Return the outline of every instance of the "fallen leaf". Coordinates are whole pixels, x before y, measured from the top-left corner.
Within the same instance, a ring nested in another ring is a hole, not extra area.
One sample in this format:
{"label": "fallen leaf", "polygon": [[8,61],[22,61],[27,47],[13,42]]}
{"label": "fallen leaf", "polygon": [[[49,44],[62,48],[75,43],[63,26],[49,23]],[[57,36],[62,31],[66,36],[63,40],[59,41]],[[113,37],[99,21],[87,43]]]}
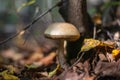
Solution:
{"label": "fallen leaf", "polygon": [[57,66],[53,71],[49,72],[49,77],[51,77],[56,74],[57,71],[60,67],[59,63]]}
{"label": "fallen leaf", "polygon": [[85,80],[94,80],[94,77],[87,77],[85,78],[83,79]]}
{"label": "fallen leaf", "polygon": [[118,60],[120,57],[120,49],[113,49],[112,52],[112,57],[116,59],[114,60]]}
{"label": "fallen leaf", "polygon": [[89,51],[90,49],[95,48],[95,47],[100,45],[100,41],[99,40],[91,39],[85,39],[84,42],[84,44],[81,49],[81,52],[85,51]]}
{"label": "fallen leaf", "polygon": [[42,53],[38,52],[34,52],[28,59],[22,60],[21,59],[21,64],[31,64],[35,62],[39,61],[44,57]]}
{"label": "fallen leaf", "polygon": [[53,62],[54,57],[55,59],[56,54],[57,53],[53,52],[51,53],[47,56],[39,61],[33,63],[36,65],[48,65]]}
{"label": "fallen leaf", "polygon": [[107,52],[106,55],[107,60],[110,62],[114,62],[115,60],[113,56],[111,56],[113,55]]}
{"label": "fallen leaf", "polygon": [[107,47],[107,46],[111,48],[114,48],[115,46],[115,42],[109,41],[104,41],[102,42],[101,42],[99,46],[103,47]]}
{"label": "fallen leaf", "polygon": [[48,74],[48,72],[40,72],[41,75],[46,77],[50,76]]}
{"label": "fallen leaf", "polygon": [[13,73],[17,72],[17,68],[16,68],[12,65],[8,65],[7,68],[11,74],[15,74]]}
{"label": "fallen leaf", "polygon": [[109,76],[120,77],[120,62],[109,62],[111,63],[107,62],[103,62],[99,61],[97,64],[95,69],[94,70],[95,74],[99,76],[99,75],[104,76]]}
{"label": "fallen leaf", "polygon": [[0,73],[4,79],[5,80],[21,80],[19,78],[9,73],[8,70],[6,70]]}
{"label": "fallen leaf", "polygon": [[27,67],[27,69],[29,69],[38,68],[39,66],[33,64],[29,65],[26,64],[25,67]]}
{"label": "fallen leaf", "polygon": [[5,58],[7,58],[11,59],[15,61],[17,61],[23,58],[23,55],[19,53],[16,53],[14,49],[8,49],[3,51],[2,51],[1,55]]}
{"label": "fallen leaf", "polygon": [[32,62],[37,61],[43,58],[43,54],[41,53],[36,52],[32,54],[28,60]]}

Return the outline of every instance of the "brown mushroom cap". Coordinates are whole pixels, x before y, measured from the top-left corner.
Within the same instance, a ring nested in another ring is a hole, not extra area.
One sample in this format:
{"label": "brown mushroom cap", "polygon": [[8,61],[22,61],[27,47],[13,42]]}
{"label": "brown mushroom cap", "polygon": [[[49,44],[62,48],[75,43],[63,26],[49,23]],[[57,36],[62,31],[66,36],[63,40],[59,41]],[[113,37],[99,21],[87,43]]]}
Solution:
{"label": "brown mushroom cap", "polygon": [[53,39],[62,39],[71,41],[75,41],[75,40],[79,39],[80,35],[79,31],[77,30],[75,26],[69,23],[61,22],[59,23],[54,23],[49,26],[48,27],[45,32],[44,35],[45,33],[45,37]]}

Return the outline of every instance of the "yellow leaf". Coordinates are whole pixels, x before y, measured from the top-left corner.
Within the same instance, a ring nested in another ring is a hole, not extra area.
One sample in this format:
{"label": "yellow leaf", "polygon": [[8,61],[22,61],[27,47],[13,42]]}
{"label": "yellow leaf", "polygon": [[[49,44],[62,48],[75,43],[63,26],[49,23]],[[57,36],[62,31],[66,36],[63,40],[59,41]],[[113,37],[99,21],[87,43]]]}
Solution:
{"label": "yellow leaf", "polygon": [[35,0],[31,0],[31,1],[26,4],[29,5],[36,3],[35,2],[37,1]]}
{"label": "yellow leaf", "polygon": [[88,51],[93,48],[95,48],[95,47],[100,45],[101,42],[99,40],[91,39],[85,39],[84,42],[84,44],[81,49],[81,53],[83,51]]}
{"label": "yellow leaf", "polygon": [[113,50],[112,51],[112,55],[114,58],[120,54],[120,50],[119,49],[115,49]]}
{"label": "yellow leaf", "polygon": [[59,63],[57,66],[53,71],[49,72],[49,77],[51,77],[56,74],[57,71],[60,67]]}
{"label": "yellow leaf", "polygon": [[27,6],[34,4],[36,1],[37,0],[32,0],[28,2],[22,4],[21,7],[20,6],[17,10],[17,12],[20,12],[20,10]]}
{"label": "yellow leaf", "polygon": [[5,80],[21,80],[19,78],[9,73],[8,70],[6,70],[0,73],[4,79]]}

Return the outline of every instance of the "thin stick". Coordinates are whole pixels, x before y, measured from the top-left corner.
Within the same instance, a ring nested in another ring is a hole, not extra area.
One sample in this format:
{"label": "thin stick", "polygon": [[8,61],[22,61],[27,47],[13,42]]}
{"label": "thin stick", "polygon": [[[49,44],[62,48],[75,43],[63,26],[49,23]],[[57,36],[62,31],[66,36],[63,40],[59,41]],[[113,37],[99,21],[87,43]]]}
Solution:
{"label": "thin stick", "polygon": [[59,2],[57,3],[49,9],[47,10],[39,16],[36,18],[29,24],[24,28],[20,30],[20,31],[13,35],[4,40],[0,42],[0,46],[4,44],[10,40],[11,40],[17,36],[23,31],[25,31],[30,28],[31,28],[33,24],[34,24],[45,15],[49,12],[51,11],[56,7],[61,5],[61,2]]}
{"label": "thin stick", "polygon": [[[57,77],[60,78],[62,76],[67,72],[73,68],[73,66],[77,64],[78,62],[79,64],[79,62],[82,58],[85,53],[86,52],[83,52],[76,62],[70,67],[67,69],[59,76]],[[82,53],[81,52],[80,50],[78,54]]]}
{"label": "thin stick", "polygon": [[93,36],[93,39],[97,38],[96,37],[96,25],[94,24]]}
{"label": "thin stick", "polygon": [[[72,67],[76,65],[78,62],[79,64],[79,62],[82,58],[84,56],[85,52],[83,52],[76,62],[70,67],[67,69],[67,71],[71,69],[72,69]],[[80,53],[80,52],[79,51],[79,53]]]}

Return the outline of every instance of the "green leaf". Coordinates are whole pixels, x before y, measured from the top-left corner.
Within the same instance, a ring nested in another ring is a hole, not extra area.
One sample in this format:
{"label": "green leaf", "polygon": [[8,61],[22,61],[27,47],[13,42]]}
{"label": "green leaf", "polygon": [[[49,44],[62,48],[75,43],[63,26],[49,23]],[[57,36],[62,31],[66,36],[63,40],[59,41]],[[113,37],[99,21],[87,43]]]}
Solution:
{"label": "green leaf", "polygon": [[106,8],[110,6],[113,6],[120,5],[120,1],[116,1],[114,2],[109,2],[104,4],[105,9]]}
{"label": "green leaf", "polygon": [[35,64],[27,65],[26,63],[25,67],[29,69],[34,69],[40,67],[37,65],[33,65]]}
{"label": "green leaf", "polygon": [[36,1],[37,0],[32,0],[28,2],[22,4],[21,7],[20,6],[17,10],[17,12],[20,12],[20,10],[27,6],[34,4]]}

